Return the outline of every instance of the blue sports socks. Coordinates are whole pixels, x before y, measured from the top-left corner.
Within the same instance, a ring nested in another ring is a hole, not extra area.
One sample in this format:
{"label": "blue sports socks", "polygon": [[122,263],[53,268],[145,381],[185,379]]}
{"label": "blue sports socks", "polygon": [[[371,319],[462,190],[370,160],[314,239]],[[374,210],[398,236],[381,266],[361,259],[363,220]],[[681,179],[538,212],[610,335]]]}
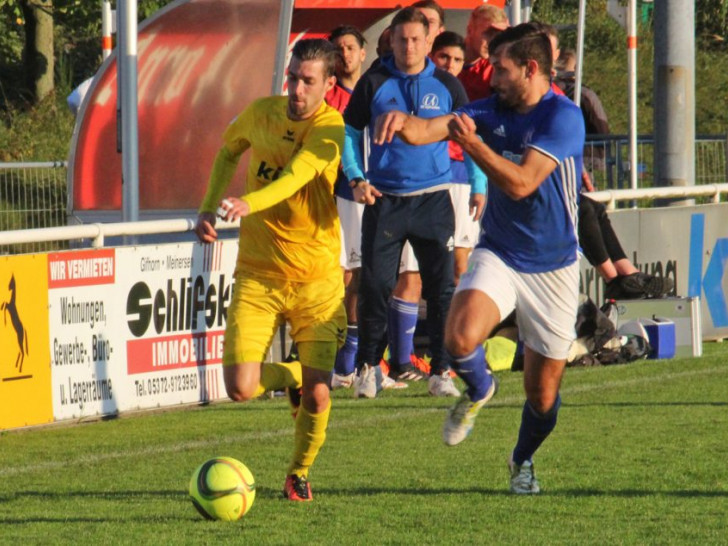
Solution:
{"label": "blue sports socks", "polygon": [[531,405],[528,401],[525,401],[522,413],[522,419],[518,437],[517,443],[512,455],[514,463],[521,466],[525,460],[530,460],[535,452],[556,426],[558,410],[561,404],[561,398],[558,394],[556,400],[550,410],[543,414],[538,413]]}
{"label": "blue sports socks", "polygon": [[413,352],[413,342],[414,334],[417,323],[419,306],[418,303],[411,303],[392,296],[388,310],[388,337],[390,357],[389,362],[395,369],[400,368],[406,368],[410,367],[410,356]]}
{"label": "blue sports socks", "polygon": [[357,324],[349,324],[347,327],[347,335],[344,344],[337,353],[334,369],[334,373],[341,375],[349,375],[355,371],[355,361],[358,345],[358,328]]}
{"label": "blue sports socks", "polygon": [[458,375],[467,385],[466,393],[473,402],[483,399],[486,395],[494,380],[488,368],[485,357],[485,352],[482,345],[478,345],[474,351],[468,355],[458,358],[451,356],[452,360],[452,366]]}

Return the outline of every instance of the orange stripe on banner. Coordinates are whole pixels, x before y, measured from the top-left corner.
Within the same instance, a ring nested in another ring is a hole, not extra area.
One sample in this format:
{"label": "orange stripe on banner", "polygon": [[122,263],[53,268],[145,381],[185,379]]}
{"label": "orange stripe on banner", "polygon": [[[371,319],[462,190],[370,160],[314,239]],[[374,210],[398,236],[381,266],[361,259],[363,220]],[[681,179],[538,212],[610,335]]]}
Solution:
{"label": "orange stripe on banner", "polygon": [[110,36],[102,36],[102,49],[105,50],[109,50],[113,49],[113,44],[112,37]]}
{"label": "orange stripe on banner", "polygon": [[627,48],[630,49],[637,49],[637,36],[628,36],[627,39]]}

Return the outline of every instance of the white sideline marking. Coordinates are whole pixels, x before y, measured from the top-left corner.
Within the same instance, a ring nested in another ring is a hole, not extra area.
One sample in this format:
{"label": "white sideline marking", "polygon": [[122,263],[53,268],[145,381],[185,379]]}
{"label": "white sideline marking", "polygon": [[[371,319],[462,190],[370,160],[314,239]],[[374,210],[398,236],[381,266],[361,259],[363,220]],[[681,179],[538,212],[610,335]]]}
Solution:
{"label": "white sideline marking", "polygon": [[[211,441],[207,439],[198,441],[190,441],[164,446],[102,454],[86,455],[63,461],[51,461],[29,465],[7,466],[0,468],[0,476],[13,476],[33,472],[68,468],[70,463],[94,464],[106,461],[119,459],[142,458],[161,454],[181,452],[210,446]],[[603,382],[564,388],[560,391],[565,394],[575,394],[597,390],[618,388],[646,383],[652,384],[690,377],[714,374],[724,374],[728,372],[728,365],[694,371],[689,370],[661,375]],[[355,424],[359,426],[373,426],[385,421],[392,421],[425,413],[443,412],[445,408],[419,408],[394,412],[387,415],[379,415],[366,419],[355,419],[333,422],[329,429],[349,428]],[[288,426],[283,429],[253,432],[231,436],[217,442],[219,445],[236,444],[273,438],[291,436],[292,428]],[[523,401],[523,395],[496,398],[490,406],[498,406]],[[352,404],[367,403],[351,399]]]}

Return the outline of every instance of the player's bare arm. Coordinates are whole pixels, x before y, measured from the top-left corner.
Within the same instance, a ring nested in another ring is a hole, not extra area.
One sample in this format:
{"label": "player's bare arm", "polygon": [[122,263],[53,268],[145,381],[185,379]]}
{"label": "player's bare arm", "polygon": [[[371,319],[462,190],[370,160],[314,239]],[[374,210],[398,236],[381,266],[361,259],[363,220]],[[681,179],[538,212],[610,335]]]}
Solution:
{"label": "player's bare arm", "polygon": [[451,139],[459,144],[463,149],[487,175],[490,182],[495,184],[513,199],[519,200],[531,195],[557,166],[557,161],[533,148],[527,148],[519,165],[501,156],[494,151],[477,136],[475,129],[475,124],[469,116],[463,114],[458,116],[451,116],[448,121],[449,135]]}
{"label": "player's bare arm", "polygon": [[469,200],[469,210],[470,214],[475,222],[479,222],[481,220],[483,213],[485,209],[486,200],[486,196],[481,193],[471,193]]}
{"label": "player's bare arm", "polygon": [[370,205],[374,204],[377,198],[382,196],[381,192],[374,186],[367,181],[362,179],[355,179],[350,182],[350,184],[355,202]]}
{"label": "player's bare arm", "polygon": [[380,145],[391,142],[395,135],[408,144],[417,145],[429,144],[443,140],[448,137],[448,122],[454,116],[448,115],[427,119],[419,118],[400,111],[389,111],[377,117],[375,121],[374,143]]}
{"label": "player's bare arm", "polygon": [[214,213],[207,212],[203,212],[198,215],[197,222],[194,230],[200,242],[205,243],[211,243],[217,240],[217,232],[215,229],[216,218]]}

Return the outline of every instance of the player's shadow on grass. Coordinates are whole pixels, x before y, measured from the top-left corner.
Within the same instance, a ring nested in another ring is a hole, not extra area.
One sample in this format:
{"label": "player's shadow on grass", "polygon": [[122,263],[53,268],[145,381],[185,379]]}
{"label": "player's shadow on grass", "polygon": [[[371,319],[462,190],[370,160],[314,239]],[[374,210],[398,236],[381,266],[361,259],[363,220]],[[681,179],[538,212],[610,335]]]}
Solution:
{"label": "player's shadow on grass", "polygon": [[36,498],[48,500],[67,499],[72,497],[116,500],[128,498],[138,500],[146,497],[155,498],[163,498],[176,499],[186,496],[187,492],[183,490],[144,490],[132,491],[128,490],[114,491],[40,491],[30,490],[28,491],[16,491],[9,493],[0,494],[0,503],[5,502],[10,502],[20,498]]}
{"label": "player's shadow on grass", "polygon": [[656,491],[636,489],[612,490],[584,489],[559,489],[546,493],[550,496],[571,497],[578,497],[582,498],[589,497],[642,498],[652,497],[675,498],[728,498],[728,491],[679,490],[669,491]]}
{"label": "player's shadow on grass", "polygon": [[707,401],[703,402],[681,401],[655,402],[648,402],[636,401],[634,402],[604,402],[582,403],[564,403],[562,407],[627,407],[679,407],[723,407],[728,406],[728,402]]}
{"label": "player's shadow on grass", "polygon": [[[478,487],[460,488],[456,487],[448,488],[385,488],[370,487],[339,489],[333,488],[317,487],[316,492],[321,496],[326,495],[339,496],[344,498],[354,496],[400,495],[419,496],[426,497],[451,494],[455,495],[472,494],[481,494],[487,496],[506,496],[516,498],[520,497],[512,494],[507,488],[497,488],[493,489]],[[563,489],[556,488],[539,493],[538,497],[562,497],[566,498],[577,497],[608,497],[631,498],[648,497],[689,498],[728,498],[728,491],[711,491],[689,490],[666,491],[634,490],[608,490],[586,489]]]}

